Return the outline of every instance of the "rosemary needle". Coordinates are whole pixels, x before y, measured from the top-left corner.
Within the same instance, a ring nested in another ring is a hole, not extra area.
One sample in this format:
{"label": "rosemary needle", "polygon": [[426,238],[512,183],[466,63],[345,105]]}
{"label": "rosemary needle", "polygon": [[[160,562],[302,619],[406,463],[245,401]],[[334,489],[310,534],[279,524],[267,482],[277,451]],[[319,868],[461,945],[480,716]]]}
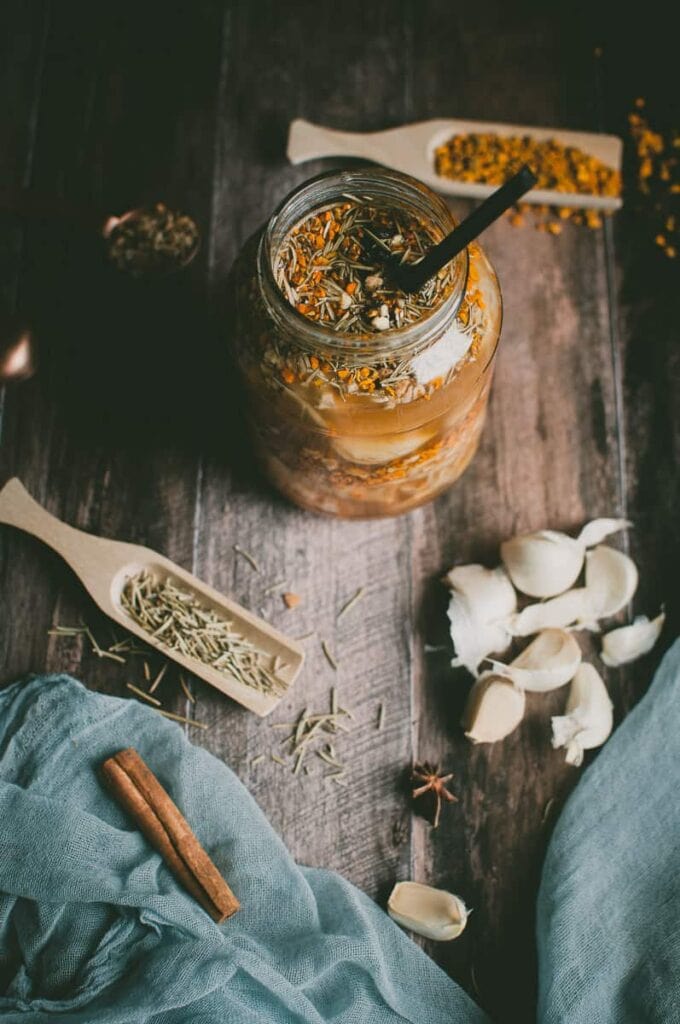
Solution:
{"label": "rosemary needle", "polygon": [[328,662],[334,671],[337,671],[338,667],[338,663],[331,653],[325,640],[322,640],[321,645],[324,654]]}
{"label": "rosemary needle", "polygon": [[252,555],[237,544],[232,546],[235,553],[246,559],[255,572],[259,573],[260,569],[258,564]]}
{"label": "rosemary needle", "polygon": [[192,704],[196,704],[196,699],[189,689],[188,685],[182,673],[180,673],[179,678],[180,685],[185,696],[188,701]]}
{"label": "rosemary needle", "polygon": [[286,580],[280,580],[270,585],[263,590],[263,595],[267,595],[282,587],[286,586]]}
{"label": "rosemary needle", "polygon": [[133,684],[128,682],[126,686],[129,690],[139,697],[151,704],[157,707],[161,707],[161,702],[157,699]]}
{"label": "rosemary needle", "polygon": [[166,662],[158,673],[150,687],[149,692],[152,693],[156,690],[163,678],[167,670],[169,662]]}
{"label": "rosemary needle", "polygon": [[200,722],[187,717],[163,710],[159,709],[158,713],[174,721],[186,724],[206,730],[210,727],[209,724]]}
{"label": "rosemary needle", "polygon": [[384,725],[385,715],[385,707],[383,703],[380,703],[378,711],[377,726],[376,725],[377,731],[382,731]]}
{"label": "rosemary needle", "polygon": [[338,614],[336,621],[339,621],[361,598],[364,592],[364,587],[359,587],[352,597],[343,605]]}

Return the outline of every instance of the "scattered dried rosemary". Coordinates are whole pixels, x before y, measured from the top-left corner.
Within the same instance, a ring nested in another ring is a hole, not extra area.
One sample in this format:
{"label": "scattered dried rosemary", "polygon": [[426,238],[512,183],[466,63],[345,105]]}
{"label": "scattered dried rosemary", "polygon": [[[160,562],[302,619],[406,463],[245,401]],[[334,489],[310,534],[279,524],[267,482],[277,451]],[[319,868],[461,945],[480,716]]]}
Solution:
{"label": "scattered dried rosemary", "polygon": [[210,608],[201,604],[194,594],[179,587],[169,578],[162,580],[145,570],[127,581],[121,595],[121,604],[130,616],[151,636],[168,649],[196,659],[216,670],[232,676],[245,685],[263,692],[283,693],[287,688],[286,683],[277,676],[272,660],[244,637],[234,630],[233,625]]}
{"label": "scattered dried rosemary", "polygon": [[[346,785],[346,769],[343,763],[337,759],[334,744],[327,738],[341,732],[348,732],[350,728],[348,723],[353,720],[353,714],[348,710],[338,706],[336,689],[332,688],[330,696],[330,712],[310,714],[307,709],[303,710],[295,721],[275,724],[273,729],[286,729],[291,731],[281,743],[289,760],[284,762],[278,755],[271,755],[273,761],[290,766],[294,775],[300,774],[305,757],[309,754],[317,756],[330,770],[324,775],[339,785]],[[307,775],[307,766],[303,766]]]}
{"label": "scattered dried rosemary", "polygon": [[313,214],[292,230],[279,249],[275,271],[279,287],[290,303],[299,313],[342,334],[363,334],[403,327],[416,322],[439,305],[452,288],[452,271],[449,265],[412,296],[390,287],[384,279],[384,269],[387,261],[397,257],[401,263],[417,263],[443,235],[435,228],[400,209],[376,205],[370,200],[347,194],[343,203]]}
{"label": "scattered dried rosemary", "polygon": [[132,211],[115,220],[114,224],[106,236],[108,256],[117,269],[136,277],[147,276],[159,276],[181,268],[191,261],[197,250],[199,242],[199,230],[192,218],[184,214],[171,210],[162,203],[158,203],[153,206]]}

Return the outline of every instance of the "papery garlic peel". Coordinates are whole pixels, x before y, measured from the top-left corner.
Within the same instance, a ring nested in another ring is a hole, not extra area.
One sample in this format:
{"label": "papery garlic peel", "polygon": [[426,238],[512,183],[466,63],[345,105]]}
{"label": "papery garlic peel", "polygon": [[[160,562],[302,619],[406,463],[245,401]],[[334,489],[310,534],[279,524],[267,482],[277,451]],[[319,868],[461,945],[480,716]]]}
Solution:
{"label": "papery garlic peel", "polygon": [[453,568],[444,579],[453,590],[448,611],[451,635],[456,654],[453,665],[464,665],[475,676],[480,664],[490,653],[502,653],[509,646],[510,638],[506,624],[516,607],[517,597],[511,582],[502,568],[490,570],[476,563]]}
{"label": "papery garlic peel", "polygon": [[663,628],[666,613],[662,612],[652,621],[645,615],[636,617],[632,624],[615,629],[605,634],[602,638],[602,648],[601,657],[603,662],[610,667],[615,667],[632,662],[650,651],[654,646]]}
{"label": "papery garlic peel", "polygon": [[581,649],[572,635],[562,629],[550,628],[541,631],[513,662],[506,666],[493,662],[494,670],[505,673],[519,689],[535,692],[547,692],[565,685],[573,678],[581,662]]}
{"label": "papery garlic peel", "polygon": [[596,669],[588,663],[582,663],[572,681],[564,715],[552,717],[552,744],[555,748],[566,747],[566,762],[577,766],[582,763],[585,750],[595,748],[603,744],[609,736],[613,727],[613,708],[605,684]]}
{"label": "papery garlic peel", "polygon": [[449,941],[458,937],[464,929],[467,923],[468,911],[463,900],[449,892],[431,887],[420,883],[406,881],[395,884],[388,901],[388,912],[391,918],[407,929],[425,937],[439,941]]}
{"label": "papery garlic peel", "polygon": [[492,743],[504,739],[518,726],[524,716],[526,700],[524,692],[516,687],[510,679],[494,672],[488,672],[482,674],[472,687],[461,722],[468,739],[475,743]]}

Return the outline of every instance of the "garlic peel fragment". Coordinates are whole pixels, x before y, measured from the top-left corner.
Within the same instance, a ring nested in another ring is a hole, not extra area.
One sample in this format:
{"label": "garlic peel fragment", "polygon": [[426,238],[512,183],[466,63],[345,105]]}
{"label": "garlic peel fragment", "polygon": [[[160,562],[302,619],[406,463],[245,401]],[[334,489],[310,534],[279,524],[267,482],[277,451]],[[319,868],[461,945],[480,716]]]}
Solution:
{"label": "garlic peel fragment", "polygon": [[493,743],[505,738],[518,726],[524,715],[526,700],[524,692],[516,687],[510,679],[494,672],[486,672],[481,675],[471,689],[461,722],[467,738],[474,743]]}
{"label": "garlic peel fragment", "polygon": [[564,715],[552,717],[552,744],[554,748],[566,747],[566,762],[576,766],[582,764],[585,750],[594,748],[603,744],[611,733],[613,726],[613,709],[605,684],[596,669],[588,663],[582,663],[576,673],[572,682]]}
{"label": "garlic peel fragment", "polygon": [[468,911],[463,901],[452,893],[415,882],[406,881],[395,884],[388,901],[388,912],[390,917],[402,926],[422,936],[439,941],[449,941],[458,937],[464,929],[467,923]]}
{"label": "garlic peel fragment", "polygon": [[611,518],[600,518],[591,521],[584,526],[577,538],[584,548],[589,548],[598,545],[608,536],[612,534],[629,528],[633,525],[631,521],[625,519]]}
{"label": "garlic peel fragment", "polygon": [[587,554],[585,580],[588,603],[592,617],[599,619],[614,615],[628,604],[634,595],[638,582],[638,572],[635,564],[629,556],[622,552],[601,544]]}
{"label": "garlic peel fragment", "polygon": [[456,567],[449,572],[445,578],[452,591],[448,612],[450,631],[456,654],[453,665],[464,665],[475,676],[480,664],[490,653],[502,653],[509,646],[510,638],[506,624],[509,617],[516,609],[516,594],[505,572],[501,568],[490,570],[481,565],[472,564]]}
{"label": "garlic peel fragment", "polygon": [[506,674],[519,689],[535,692],[548,692],[566,684],[573,678],[581,662],[581,649],[572,635],[562,629],[550,628],[541,631],[513,662],[506,666],[496,662],[492,663],[495,669]]}
{"label": "garlic peel fragment", "polygon": [[569,628],[585,628],[598,631],[599,627],[592,613],[588,599],[587,588],[575,588],[546,601],[529,605],[520,612],[510,617],[506,626],[513,636],[522,637],[529,636],[548,628],[564,629]]}
{"label": "garlic peel fragment", "polygon": [[662,611],[656,618],[650,621],[645,615],[636,617],[632,624],[612,630],[603,636],[601,657],[603,662],[610,667],[616,667],[633,661],[647,653],[653,648],[663,628],[666,614]]}

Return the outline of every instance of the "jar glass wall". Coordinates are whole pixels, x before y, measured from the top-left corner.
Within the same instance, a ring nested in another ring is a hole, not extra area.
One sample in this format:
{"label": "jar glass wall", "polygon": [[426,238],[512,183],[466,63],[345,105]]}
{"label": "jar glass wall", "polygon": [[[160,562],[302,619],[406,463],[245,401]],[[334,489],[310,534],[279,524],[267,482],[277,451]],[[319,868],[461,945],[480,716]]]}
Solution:
{"label": "jar glass wall", "polygon": [[475,453],[482,428],[501,323],[501,296],[492,266],[476,242],[444,268],[437,280],[416,296],[405,296],[391,288],[388,273],[375,272],[374,262],[396,257],[415,262],[425,237],[428,247],[456,226],[447,205],[424,185],[397,172],[371,168],[323,175],[304,184],[283,202],[263,231],[245,246],[233,270],[236,301],[235,354],[245,382],[249,421],[258,457],[271,481],[295,503],[313,510],[348,517],[396,515],[430,500],[460,477]]}

